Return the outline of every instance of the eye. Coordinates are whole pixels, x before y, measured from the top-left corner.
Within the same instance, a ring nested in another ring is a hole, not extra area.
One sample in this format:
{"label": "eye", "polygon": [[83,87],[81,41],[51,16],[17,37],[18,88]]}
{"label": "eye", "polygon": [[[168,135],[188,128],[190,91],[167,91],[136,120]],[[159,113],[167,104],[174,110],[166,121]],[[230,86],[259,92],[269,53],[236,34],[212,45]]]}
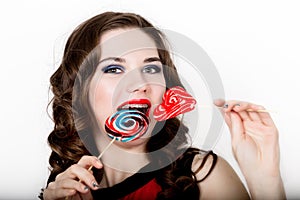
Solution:
{"label": "eye", "polygon": [[151,74],[160,73],[161,71],[161,67],[160,67],[156,65],[148,65],[146,66],[142,69],[143,74],[144,73],[148,73]]}
{"label": "eye", "polygon": [[107,66],[102,69],[103,73],[119,74],[123,72],[124,72],[124,67],[123,67],[119,65],[111,65]]}

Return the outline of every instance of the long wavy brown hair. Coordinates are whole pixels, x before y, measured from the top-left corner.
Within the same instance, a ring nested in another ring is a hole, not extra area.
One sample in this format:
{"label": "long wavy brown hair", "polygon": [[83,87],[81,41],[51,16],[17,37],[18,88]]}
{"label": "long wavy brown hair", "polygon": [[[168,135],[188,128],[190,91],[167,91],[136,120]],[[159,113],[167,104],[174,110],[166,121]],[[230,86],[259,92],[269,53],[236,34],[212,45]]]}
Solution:
{"label": "long wavy brown hair", "polygon": [[[163,33],[157,29],[145,19],[138,15],[130,13],[105,12],[86,21],[77,27],[69,37],[66,44],[61,64],[57,70],[50,78],[51,88],[54,96],[49,105],[52,104],[53,118],[55,124],[54,129],[50,134],[48,138],[48,142],[52,150],[49,160],[51,173],[47,183],[54,181],[56,176],[78,161],[84,155],[93,155],[93,149],[87,149],[87,146],[93,146],[93,140],[88,135],[92,135],[91,113],[88,103],[88,93],[89,81],[95,72],[97,57],[91,59],[87,59],[89,54],[96,48],[104,32],[119,28],[142,28],[146,34],[152,38],[156,44],[159,56],[164,66],[168,66],[163,68],[166,82],[166,88],[170,88],[174,86],[179,86],[183,87],[167,47],[166,39]],[[163,126],[159,132],[151,137],[146,145],[147,152],[151,152],[162,149],[161,153],[149,159],[159,165],[163,165],[167,162],[177,160],[164,169],[157,181],[162,186],[162,191],[158,194],[157,199],[173,199],[183,196],[198,200],[200,192],[195,179],[195,175],[191,170],[192,155],[200,151],[198,149],[186,148],[184,154],[178,154],[178,147],[184,145],[188,144],[188,128],[181,123],[176,117],[168,120],[162,124],[158,123],[157,126]],[[79,136],[79,132],[87,135],[85,141]],[[81,65],[86,65],[84,71],[81,71]],[[162,148],[171,142],[172,140],[172,145],[168,145],[168,148]],[[100,170],[99,177],[104,172]],[[90,143],[86,146],[84,143]]]}

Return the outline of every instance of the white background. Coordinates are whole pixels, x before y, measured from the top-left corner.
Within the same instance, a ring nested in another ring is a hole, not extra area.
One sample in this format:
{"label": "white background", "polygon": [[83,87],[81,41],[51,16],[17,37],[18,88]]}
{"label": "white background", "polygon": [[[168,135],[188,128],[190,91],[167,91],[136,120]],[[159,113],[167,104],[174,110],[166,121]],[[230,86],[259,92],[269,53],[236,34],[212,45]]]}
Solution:
{"label": "white background", "polygon": [[[179,32],[196,41],[208,54],[214,62],[222,78],[227,99],[239,99],[254,102],[263,105],[269,109],[278,111],[273,117],[277,124],[280,134],[282,175],[288,198],[300,197],[300,174],[299,170],[300,162],[299,102],[300,98],[299,70],[300,64],[300,25],[300,6],[298,1],[283,0],[279,1],[239,1],[198,1],[194,4],[187,1],[159,0],[143,1],[137,0],[111,1],[97,0],[81,1],[77,0],[51,1],[40,1],[36,0],[20,1],[2,1],[0,8],[0,43],[1,55],[0,78],[0,123],[1,127],[0,152],[0,199],[36,199],[40,188],[44,186],[48,176],[47,163],[50,151],[46,141],[47,137],[53,126],[51,121],[46,112],[47,104],[51,95],[48,91],[50,76],[58,66],[66,39],[72,30],[83,21],[103,11],[130,11],[140,14],[159,27]],[[231,154],[229,133],[225,128],[215,150],[215,151],[227,159],[240,174]]]}

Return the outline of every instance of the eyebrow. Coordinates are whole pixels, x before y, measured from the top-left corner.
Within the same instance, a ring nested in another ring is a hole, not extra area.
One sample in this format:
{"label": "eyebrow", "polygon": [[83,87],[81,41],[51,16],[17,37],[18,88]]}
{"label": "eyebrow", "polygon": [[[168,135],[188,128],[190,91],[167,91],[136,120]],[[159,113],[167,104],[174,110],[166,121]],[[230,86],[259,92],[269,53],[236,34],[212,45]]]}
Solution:
{"label": "eyebrow", "polygon": [[[99,64],[106,61],[111,60],[117,62],[124,63],[127,61],[123,58],[117,57],[109,57],[102,59],[99,63]],[[144,58],[144,63],[156,62],[155,61],[161,62],[161,59],[158,57],[150,57],[145,59]]]}
{"label": "eyebrow", "polygon": [[150,58],[146,58],[144,61],[144,63],[155,62],[156,61],[161,62],[161,59],[158,57],[148,57]]}

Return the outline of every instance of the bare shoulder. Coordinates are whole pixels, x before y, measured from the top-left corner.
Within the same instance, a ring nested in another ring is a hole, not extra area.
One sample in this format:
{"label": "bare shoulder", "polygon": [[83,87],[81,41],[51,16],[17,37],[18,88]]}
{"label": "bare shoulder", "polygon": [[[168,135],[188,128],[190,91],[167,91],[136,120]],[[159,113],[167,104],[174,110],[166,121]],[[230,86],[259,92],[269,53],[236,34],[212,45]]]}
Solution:
{"label": "bare shoulder", "polygon": [[247,191],[240,179],[236,173],[226,160],[219,156],[215,156],[211,155],[205,157],[202,155],[196,155],[193,161],[192,169],[196,174],[197,180],[203,180],[198,183],[200,190],[200,199],[250,199]]}

